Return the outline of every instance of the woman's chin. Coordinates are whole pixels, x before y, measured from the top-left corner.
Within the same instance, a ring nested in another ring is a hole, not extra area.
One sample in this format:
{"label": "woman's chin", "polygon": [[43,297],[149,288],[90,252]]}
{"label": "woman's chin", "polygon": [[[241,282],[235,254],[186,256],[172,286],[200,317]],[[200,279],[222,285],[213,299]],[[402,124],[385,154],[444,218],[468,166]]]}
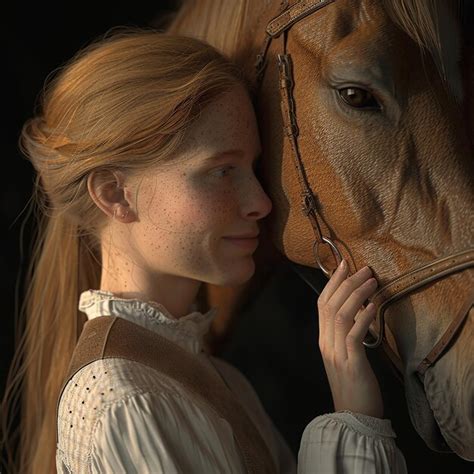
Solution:
{"label": "woman's chin", "polygon": [[251,279],[255,272],[255,263],[251,254],[245,260],[245,262],[240,261],[228,265],[228,267],[223,270],[219,283],[215,283],[216,285],[223,286],[237,286],[242,285],[246,283]]}

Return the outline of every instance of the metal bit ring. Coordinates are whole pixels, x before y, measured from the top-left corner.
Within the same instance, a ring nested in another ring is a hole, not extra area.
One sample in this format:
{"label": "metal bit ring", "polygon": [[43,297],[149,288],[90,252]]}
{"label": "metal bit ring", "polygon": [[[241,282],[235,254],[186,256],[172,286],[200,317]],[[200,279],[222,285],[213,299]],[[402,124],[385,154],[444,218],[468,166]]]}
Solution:
{"label": "metal bit ring", "polygon": [[319,245],[325,243],[329,245],[332,249],[335,254],[336,254],[337,264],[338,265],[342,259],[342,257],[336,245],[329,238],[322,236],[322,242],[315,241],[313,247],[313,251],[316,261],[321,269],[328,278],[332,275],[330,272],[322,263],[319,254]]}

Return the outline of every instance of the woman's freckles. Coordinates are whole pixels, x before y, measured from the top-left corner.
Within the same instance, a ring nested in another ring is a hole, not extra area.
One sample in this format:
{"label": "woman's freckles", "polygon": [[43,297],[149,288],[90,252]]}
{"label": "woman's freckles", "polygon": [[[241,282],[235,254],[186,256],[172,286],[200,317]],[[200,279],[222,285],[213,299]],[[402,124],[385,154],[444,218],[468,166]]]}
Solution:
{"label": "woman's freckles", "polygon": [[268,199],[259,187],[251,165],[261,149],[252,105],[244,88],[238,86],[208,105],[197,120],[187,130],[176,153],[176,159],[150,170],[143,178],[139,197],[136,204],[139,219],[127,228],[133,242],[136,264],[132,272],[135,279],[140,275],[151,280],[167,273],[199,281],[211,281],[217,284],[240,284],[251,276],[254,270],[253,249],[247,250],[228,241],[225,237],[258,230],[258,220],[269,212]]}

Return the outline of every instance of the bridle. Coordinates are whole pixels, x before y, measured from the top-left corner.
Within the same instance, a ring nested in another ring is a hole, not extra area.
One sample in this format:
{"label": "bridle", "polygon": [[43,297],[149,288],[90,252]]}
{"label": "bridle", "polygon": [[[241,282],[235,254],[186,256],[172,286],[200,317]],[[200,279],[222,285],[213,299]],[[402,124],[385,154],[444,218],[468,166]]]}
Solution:
{"label": "bridle", "polygon": [[[293,94],[294,83],[291,57],[287,49],[287,41],[288,33],[292,26],[303,19],[335,1],[336,0],[299,0],[288,6],[289,0],[282,0],[278,14],[267,24],[265,40],[256,62],[256,75],[257,87],[260,87],[266,68],[266,58],[271,42],[278,37],[283,38],[283,52],[278,55],[279,81],[281,96],[281,108],[284,131],[290,143],[299,182],[301,188],[302,212],[309,218],[315,237],[313,252],[316,262],[328,278],[333,273],[321,263],[320,247],[328,244],[337,264],[343,258],[333,239],[323,234],[319,223],[315,198],[308,182],[298,146],[299,131]],[[373,342],[364,341],[364,345],[369,348],[376,348],[381,344],[399,372],[403,373],[402,364],[393,335],[389,329],[385,331],[384,313],[388,306],[410,293],[427,284],[468,268],[474,266],[474,247],[442,257],[393,279],[377,291],[370,299],[377,307],[376,324],[378,320],[378,330],[371,327],[371,333],[376,335]],[[461,326],[474,302],[474,292],[471,292],[467,301],[462,307],[433,348],[417,367],[416,371],[419,377],[423,376],[428,367],[435,363],[453,339]],[[387,342],[387,336],[390,340],[391,346]]]}

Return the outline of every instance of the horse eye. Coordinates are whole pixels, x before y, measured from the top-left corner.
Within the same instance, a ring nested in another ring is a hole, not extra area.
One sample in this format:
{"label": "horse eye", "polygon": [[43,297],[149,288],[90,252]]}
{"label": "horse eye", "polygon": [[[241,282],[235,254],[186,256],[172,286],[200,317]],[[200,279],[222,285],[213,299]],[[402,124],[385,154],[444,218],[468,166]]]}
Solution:
{"label": "horse eye", "polygon": [[371,109],[381,109],[380,105],[371,93],[364,89],[353,87],[346,87],[338,90],[339,94],[344,101],[350,106],[356,108],[362,109],[366,108]]}

